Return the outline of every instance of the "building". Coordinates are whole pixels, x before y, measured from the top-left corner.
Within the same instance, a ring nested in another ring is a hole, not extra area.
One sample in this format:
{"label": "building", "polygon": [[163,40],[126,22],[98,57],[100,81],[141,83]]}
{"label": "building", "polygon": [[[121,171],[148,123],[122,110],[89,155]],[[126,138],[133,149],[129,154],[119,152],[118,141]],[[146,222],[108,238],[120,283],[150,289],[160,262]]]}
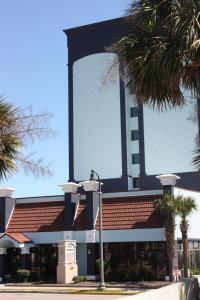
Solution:
{"label": "building", "polygon": [[[86,180],[89,176],[91,168],[97,170],[104,183],[104,191],[126,191],[134,188],[145,189],[159,189],[159,182],[154,178],[156,174],[173,173],[181,177],[179,186],[199,191],[199,177],[191,164],[193,152],[196,148],[195,139],[198,133],[197,121],[193,121],[195,100],[188,95],[188,103],[182,108],[175,111],[159,112],[148,107],[136,106],[133,95],[130,95],[119,75],[119,67],[116,54],[109,52],[109,48],[115,40],[128,32],[128,25],[125,18],[121,18],[65,30],[68,41],[69,117],[69,179],[77,181]],[[110,74],[110,66],[115,62]]]}
{"label": "building", "polygon": [[[59,265],[59,241],[76,241],[77,245],[76,255],[79,275],[86,275],[90,280],[98,277],[99,240],[98,193],[96,189],[88,188],[83,189],[79,183],[89,179],[90,170],[94,169],[98,172],[103,183],[103,213],[104,247],[107,280],[165,279],[167,265],[163,218],[155,208],[154,200],[163,196],[163,187],[155,175],[166,173],[176,173],[166,177],[174,180],[181,176],[174,188],[175,182],[168,183],[173,193],[194,196],[199,203],[199,176],[191,167],[191,160],[197,128],[196,122],[192,121],[193,103],[187,105],[176,112],[171,111],[163,113],[156,112],[147,107],[137,106],[119,76],[119,67],[116,60],[116,55],[107,51],[113,41],[127,32],[128,26],[123,18],[65,30],[68,38],[69,134],[69,183],[62,184],[63,194],[56,196],[13,199],[11,189],[0,189],[0,281],[10,280],[14,278],[17,269],[22,268],[31,270],[32,280],[56,281],[57,274],[57,265]],[[191,265],[200,268],[200,239],[196,227],[199,221],[199,214],[192,216],[190,237]],[[177,248],[176,262],[181,267],[181,253],[180,233],[176,231]],[[113,61],[115,62],[111,76],[106,76]]]}
{"label": "building", "polygon": [[[58,257],[58,242],[65,240],[75,240],[77,244],[78,275],[86,275],[90,279],[98,279],[99,238],[98,231],[99,227],[98,212],[98,193],[94,191],[87,191],[81,194],[67,192],[63,195],[45,197],[12,199],[9,189],[1,189],[0,206],[1,210],[0,227],[1,234],[0,239],[0,281],[13,280],[17,269],[30,269],[32,280],[56,281]],[[103,213],[104,247],[105,259],[107,263],[105,272],[107,280],[134,280],[143,279],[147,280],[158,279],[165,279],[167,265],[163,219],[158,210],[155,209],[154,202],[156,198],[162,197],[163,193],[162,187],[160,190],[117,192],[103,194]],[[189,237],[190,264],[192,268],[200,268],[200,242],[198,230],[199,218],[198,212],[191,217]],[[175,195],[180,194],[194,197],[199,203],[200,199],[200,193],[173,187],[172,190]],[[182,267],[182,252],[180,240],[181,236],[177,226],[176,238],[177,242],[177,251],[176,264]]]}

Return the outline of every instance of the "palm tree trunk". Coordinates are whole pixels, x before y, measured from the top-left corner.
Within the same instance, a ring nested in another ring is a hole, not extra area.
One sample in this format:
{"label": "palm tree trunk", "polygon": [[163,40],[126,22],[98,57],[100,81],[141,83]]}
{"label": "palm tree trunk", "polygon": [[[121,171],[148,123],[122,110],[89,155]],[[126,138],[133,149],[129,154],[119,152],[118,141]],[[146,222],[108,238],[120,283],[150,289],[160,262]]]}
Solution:
{"label": "palm tree trunk", "polygon": [[181,231],[182,235],[183,249],[183,260],[184,274],[184,278],[188,278],[188,266],[189,268],[188,259],[188,241],[187,237],[188,225],[186,220],[184,219],[183,219],[180,226]]}
{"label": "palm tree trunk", "polygon": [[193,69],[193,72],[197,87],[197,113],[198,129],[198,142],[197,140],[198,145],[198,149],[200,149],[200,67],[198,67]]}
{"label": "palm tree trunk", "polygon": [[165,221],[165,227],[166,245],[167,250],[168,266],[169,269],[168,270],[171,283],[173,280],[174,282],[173,268],[174,270],[174,263],[175,245],[175,233],[174,235],[175,229],[175,221],[173,216],[168,216]]}

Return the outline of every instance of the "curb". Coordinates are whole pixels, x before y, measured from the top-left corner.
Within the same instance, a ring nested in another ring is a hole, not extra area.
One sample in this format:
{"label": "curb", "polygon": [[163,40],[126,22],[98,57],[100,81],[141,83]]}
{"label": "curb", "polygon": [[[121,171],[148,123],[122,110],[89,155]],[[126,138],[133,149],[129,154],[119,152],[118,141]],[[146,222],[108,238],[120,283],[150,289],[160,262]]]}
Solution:
{"label": "curb", "polygon": [[91,293],[74,291],[73,292],[69,291],[48,291],[40,290],[42,291],[32,290],[33,291],[29,290],[25,291],[26,290],[2,290],[4,289],[0,290],[0,294],[3,293],[28,293],[45,294],[60,294],[83,295],[102,295],[107,296],[105,295],[122,296],[134,296],[143,292],[139,291],[134,293],[125,293],[125,292],[118,293],[106,292],[108,293],[100,292],[102,293],[94,292],[89,292]]}

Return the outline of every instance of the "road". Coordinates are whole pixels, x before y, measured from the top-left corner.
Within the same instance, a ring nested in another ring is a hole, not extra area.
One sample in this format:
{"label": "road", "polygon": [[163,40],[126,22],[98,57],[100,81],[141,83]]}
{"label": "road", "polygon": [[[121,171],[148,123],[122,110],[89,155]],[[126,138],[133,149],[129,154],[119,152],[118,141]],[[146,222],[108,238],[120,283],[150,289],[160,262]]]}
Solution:
{"label": "road", "polygon": [[113,300],[121,298],[126,298],[126,296],[117,295],[85,295],[61,294],[47,294],[41,293],[43,294],[37,293],[0,293],[0,299],[3,300],[50,300],[103,300],[101,299],[108,300]]}

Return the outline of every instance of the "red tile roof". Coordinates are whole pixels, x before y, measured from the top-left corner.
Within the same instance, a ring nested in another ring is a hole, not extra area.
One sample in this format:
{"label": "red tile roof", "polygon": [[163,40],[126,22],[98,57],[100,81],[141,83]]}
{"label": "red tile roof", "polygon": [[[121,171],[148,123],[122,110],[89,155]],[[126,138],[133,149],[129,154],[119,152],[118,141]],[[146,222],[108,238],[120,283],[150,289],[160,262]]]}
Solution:
{"label": "red tile roof", "polygon": [[54,202],[44,202],[38,203],[16,204],[15,208],[8,226],[7,231],[8,233],[17,232],[40,232],[59,231],[63,231],[64,207],[64,201],[56,201]]}
{"label": "red tile roof", "polygon": [[[159,228],[163,228],[163,219],[158,210],[155,209],[154,204],[154,199],[161,196],[151,196],[124,197],[103,199],[103,229],[108,230],[127,229]],[[13,212],[7,231],[8,233],[31,232],[39,232],[60,231],[64,230],[64,201],[56,201],[54,202],[28,203],[26,204],[17,204]],[[73,230],[85,230],[86,218],[86,209],[85,200],[80,200],[75,220],[73,226]],[[97,220],[96,228],[98,231],[98,218]]]}
{"label": "red tile roof", "polygon": [[[156,210],[154,204],[154,200],[157,196],[147,196],[143,197],[138,197],[114,198],[103,200],[103,230],[129,229],[133,229],[156,228],[163,228],[163,219],[160,214],[158,210]],[[96,229],[99,230],[99,217],[96,223]]]}
{"label": "red tile roof", "polygon": [[[160,195],[150,195],[152,196],[123,197],[115,198],[103,199],[103,229],[106,230],[128,229],[159,228],[163,228],[163,219],[160,214],[158,210],[155,209],[154,205],[154,201],[156,198],[160,198]],[[85,201],[81,200],[79,205],[76,217],[74,224],[74,230],[83,230],[86,219],[86,210]],[[99,228],[99,221],[97,217],[96,227],[97,231]]]}
{"label": "red tile roof", "polygon": [[2,236],[7,236],[19,243],[32,243],[32,241],[23,234],[21,233],[7,233],[3,234],[0,238],[0,239],[4,237]]}

